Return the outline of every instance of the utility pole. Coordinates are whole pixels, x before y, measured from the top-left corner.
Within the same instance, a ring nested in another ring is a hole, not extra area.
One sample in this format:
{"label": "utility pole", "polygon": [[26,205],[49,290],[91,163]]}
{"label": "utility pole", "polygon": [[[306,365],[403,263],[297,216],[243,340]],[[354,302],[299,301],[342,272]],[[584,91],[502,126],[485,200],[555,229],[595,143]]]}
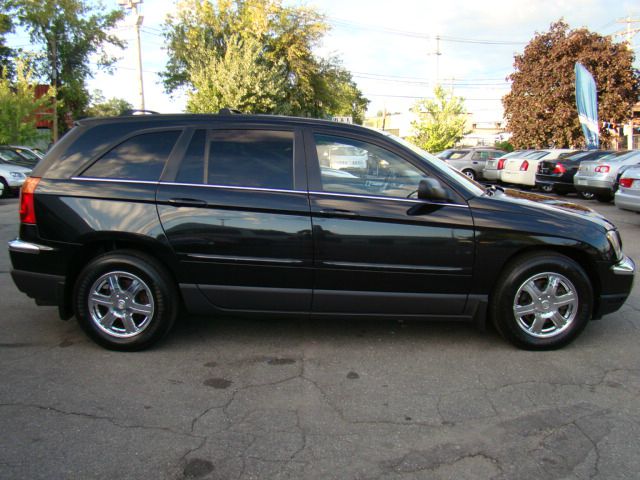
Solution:
{"label": "utility pole", "polygon": [[58,93],[57,89],[58,85],[57,64],[58,63],[57,58],[57,39],[56,34],[54,31],[51,41],[52,55],[52,59],[53,65],[51,74],[53,87],[55,91],[55,95],[53,99],[53,108],[52,131],[52,142],[55,144],[58,140],[59,135],[58,120],[58,102],[57,97]]}
{"label": "utility pole", "polygon": [[627,44],[627,48],[631,50],[632,48],[632,40],[635,35],[640,32],[640,28],[632,28],[632,25],[635,24],[640,23],[640,19],[634,18],[628,16],[625,18],[619,19],[616,21],[617,23],[626,24],[626,29],[616,32],[610,35],[611,38],[618,37],[618,36],[625,37],[625,41]]}
{"label": "utility pole", "polygon": [[440,35],[436,35],[436,53],[435,51],[436,58],[436,85],[440,84],[439,83],[439,58],[442,54],[440,50]]}
{"label": "utility pole", "polygon": [[138,5],[144,1],[142,0],[118,0],[118,3],[125,8],[131,10],[134,15],[134,25],[136,38],[137,60],[138,85],[139,97],[139,106],[140,110],[145,110],[144,90],[142,66],[142,57],[140,35],[140,28],[143,22],[143,16],[139,14]]}

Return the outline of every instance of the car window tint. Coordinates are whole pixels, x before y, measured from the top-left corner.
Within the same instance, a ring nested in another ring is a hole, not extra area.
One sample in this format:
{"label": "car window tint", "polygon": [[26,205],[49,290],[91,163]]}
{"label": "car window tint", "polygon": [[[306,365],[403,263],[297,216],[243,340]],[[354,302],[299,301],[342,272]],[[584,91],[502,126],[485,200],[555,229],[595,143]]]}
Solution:
{"label": "car window tint", "polygon": [[322,189],[327,192],[371,195],[407,198],[413,194],[414,198],[420,181],[429,176],[403,158],[387,150],[372,144],[346,138],[317,134],[315,136],[316,149],[320,165]]}
{"label": "car window tint", "polygon": [[133,180],[154,181],[158,180],[168,157],[180,133],[179,131],[164,131],[138,135],[127,140],[115,147],[103,156],[83,173],[83,177],[124,179]]}
{"label": "car window tint", "polygon": [[207,182],[212,185],[220,185],[283,189],[293,189],[293,174],[294,140],[293,132],[256,130],[210,131],[208,154]]}
{"label": "car window tint", "polygon": [[204,158],[206,134],[206,130],[199,130],[194,133],[189,146],[181,163],[176,178],[176,182],[181,183],[202,184],[204,181]]}

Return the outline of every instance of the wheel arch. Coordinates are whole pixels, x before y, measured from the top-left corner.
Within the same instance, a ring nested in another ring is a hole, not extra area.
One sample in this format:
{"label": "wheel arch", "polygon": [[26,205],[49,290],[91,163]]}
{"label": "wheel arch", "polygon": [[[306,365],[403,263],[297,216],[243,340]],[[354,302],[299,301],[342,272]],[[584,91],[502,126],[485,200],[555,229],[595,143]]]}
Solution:
{"label": "wheel arch", "polygon": [[77,250],[68,268],[66,276],[67,280],[64,295],[64,303],[61,307],[60,314],[62,318],[70,318],[73,314],[73,301],[72,296],[78,276],[83,268],[94,258],[102,254],[116,251],[125,250],[135,251],[151,257],[162,265],[175,285],[182,307],[183,301],[175,274],[177,267],[173,252],[170,247],[157,240],[151,238],[147,236],[132,234],[124,232],[104,232],[86,239]]}
{"label": "wheel arch", "polygon": [[495,291],[498,285],[498,280],[504,272],[508,270],[513,264],[518,262],[521,258],[535,254],[553,253],[562,255],[571,259],[583,268],[591,284],[593,295],[593,312],[597,312],[599,308],[599,301],[602,287],[595,263],[587,252],[575,247],[556,245],[537,245],[523,248],[512,254],[502,265],[496,277],[489,295],[488,304],[488,309],[493,302]]}

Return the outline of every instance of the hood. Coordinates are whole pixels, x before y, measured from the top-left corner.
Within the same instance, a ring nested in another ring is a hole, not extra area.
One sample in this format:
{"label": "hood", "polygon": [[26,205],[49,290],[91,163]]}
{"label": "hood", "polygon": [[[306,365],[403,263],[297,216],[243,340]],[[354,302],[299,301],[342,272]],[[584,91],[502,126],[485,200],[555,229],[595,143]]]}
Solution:
{"label": "hood", "polygon": [[522,213],[539,214],[547,214],[557,218],[559,214],[564,217],[570,217],[580,221],[590,221],[601,226],[606,230],[615,229],[614,225],[603,216],[590,208],[560,199],[539,194],[510,189],[505,189],[504,193],[500,192],[491,197],[495,201],[507,204],[517,205],[523,208]]}
{"label": "hood", "polygon": [[11,172],[17,172],[22,173],[26,175],[30,175],[32,170],[33,169],[29,168],[10,163],[0,163],[0,171]]}

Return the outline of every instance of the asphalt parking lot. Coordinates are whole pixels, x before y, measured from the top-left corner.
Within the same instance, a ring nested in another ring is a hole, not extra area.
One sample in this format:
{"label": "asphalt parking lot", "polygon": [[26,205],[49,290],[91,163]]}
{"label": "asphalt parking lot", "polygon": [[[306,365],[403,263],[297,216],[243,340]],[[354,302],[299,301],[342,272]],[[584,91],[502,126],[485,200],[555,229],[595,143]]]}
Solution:
{"label": "asphalt parking lot", "polygon": [[[590,324],[576,342],[556,352],[526,352],[515,349],[492,331],[480,332],[470,325],[329,320],[279,320],[182,318],[168,339],[152,350],[139,353],[117,353],[104,350],[87,339],[73,320],[61,322],[54,307],[38,307],[12,285],[6,242],[17,234],[17,200],[0,200],[0,478],[57,479],[129,478],[266,479],[637,479],[640,473],[640,288],[637,281],[631,296],[622,310]],[[640,215],[618,210],[615,206],[568,198],[589,205],[612,220],[621,231],[625,253],[640,262]]]}

